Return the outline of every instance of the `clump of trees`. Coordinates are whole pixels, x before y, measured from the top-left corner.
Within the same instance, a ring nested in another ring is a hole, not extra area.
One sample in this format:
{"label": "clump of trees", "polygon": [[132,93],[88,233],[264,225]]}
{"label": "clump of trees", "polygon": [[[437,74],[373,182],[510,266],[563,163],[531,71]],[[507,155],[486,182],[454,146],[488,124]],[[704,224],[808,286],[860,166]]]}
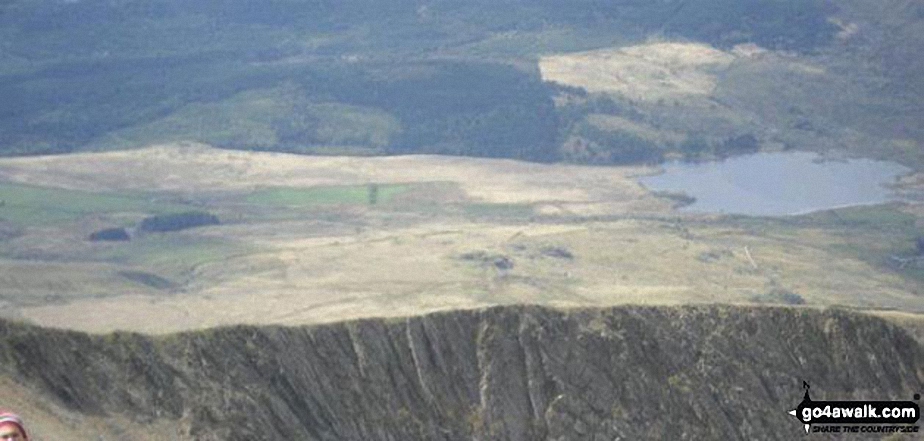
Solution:
{"label": "clump of trees", "polygon": [[678,145],[677,149],[685,160],[690,161],[719,158],[727,158],[733,156],[757,153],[760,149],[760,143],[756,136],[749,133],[729,137],[715,141],[711,141],[699,136],[691,136]]}
{"label": "clump of trees", "polygon": [[[159,214],[144,218],[138,225],[136,231],[141,232],[171,232],[209,225],[218,225],[220,222],[218,217],[210,213],[199,211],[188,211],[179,213]],[[99,230],[92,233],[88,236],[88,240],[95,242],[108,242],[129,241],[131,236],[126,228],[118,227],[112,227]]]}
{"label": "clump of trees", "polygon": [[726,157],[734,155],[749,154],[758,152],[759,148],[759,143],[756,137],[752,134],[746,134],[742,135],[736,136],[727,139],[716,147],[715,152],[718,157]]}
{"label": "clump of trees", "polygon": [[142,220],[138,227],[139,231],[152,232],[170,232],[211,225],[218,225],[220,222],[218,217],[210,213],[199,211],[191,211],[187,212],[153,215]]}
{"label": "clump of trees", "polygon": [[667,157],[680,157],[687,161],[722,159],[733,156],[757,153],[760,149],[760,140],[752,133],[740,133],[727,135],[694,133],[679,142],[672,139],[630,129],[602,126],[589,120],[591,115],[610,115],[651,127],[655,130],[661,130],[661,125],[657,120],[643,113],[634,101],[603,94],[590,95],[583,89],[549,83],[549,87],[556,91],[559,101],[559,132],[560,158],[569,162],[588,164],[654,164],[663,162]]}
{"label": "clump of trees", "polygon": [[108,228],[96,231],[89,235],[89,240],[94,242],[99,241],[126,241],[130,240],[130,236],[125,228],[116,227],[114,228]]}
{"label": "clump of trees", "polygon": [[611,131],[602,129],[587,123],[582,123],[576,129],[573,136],[565,142],[562,148],[562,157],[570,162],[596,164],[631,164],[646,163],[650,164],[659,163],[664,160],[664,150],[654,142],[625,131]]}

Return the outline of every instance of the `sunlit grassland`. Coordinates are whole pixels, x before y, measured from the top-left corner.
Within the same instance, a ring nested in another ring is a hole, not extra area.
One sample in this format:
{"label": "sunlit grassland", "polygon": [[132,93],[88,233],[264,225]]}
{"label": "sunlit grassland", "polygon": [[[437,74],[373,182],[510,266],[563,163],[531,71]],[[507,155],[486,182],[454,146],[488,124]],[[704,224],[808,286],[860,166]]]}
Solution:
{"label": "sunlit grassland", "polygon": [[466,215],[475,218],[500,219],[510,219],[521,220],[528,219],[536,214],[531,205],[527,204],[499,203],[470,203],[461,205],[461,211]]}
{"label": "sunlit grassland", "polygon": [[[80,299],[110,297],[134,292],[145,291],[143,287],[137,286],[130,281],[117,277],[115,269],[107,264],[88,262],[79,263],[73,262],[55,262],[0,258],[0,300],[17,305],[39,305],[61,303]],[[14,308],[7,308],[1,314],[15,313]]]}
{"label": "sunlit grassland", "polygon": [[260,190],[248,195],[245,199],[246,203],[268,206],[302,207],[318,205],[326,205],[347,204],[347,205],[388,203],[396,196],[413,189],[414,185],[392,184],[385,185],[375,184],[367,185],[343,186],[324,186],[305,188],[280,187]]}

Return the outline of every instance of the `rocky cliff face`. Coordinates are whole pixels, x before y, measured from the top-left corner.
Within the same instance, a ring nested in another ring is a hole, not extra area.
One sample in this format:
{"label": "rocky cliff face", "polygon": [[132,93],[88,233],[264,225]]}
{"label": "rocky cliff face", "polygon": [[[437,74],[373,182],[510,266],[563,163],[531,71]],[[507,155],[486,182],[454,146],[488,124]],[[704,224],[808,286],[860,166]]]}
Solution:
{"label": "rocky cliff face", "polygon": [[507,307],[433,314],[401,320],[367,320],[312,327],[232,327],[160,337],[121,333],[97,337],[0,321],[0,372],[78,415],[145,422],[173,421],[170,439],[225,440],[250,439],[294,440],[585,439],[789,439],[802,435],[800,424],[786,413],[800,402],[802,379],[812,384],[813,399],[907,399],[924,390],[924,355],[919,344],[903,330],[875,317],[840,311],[712,306],[708,307],[624,307],[563,312],[535,307]]}

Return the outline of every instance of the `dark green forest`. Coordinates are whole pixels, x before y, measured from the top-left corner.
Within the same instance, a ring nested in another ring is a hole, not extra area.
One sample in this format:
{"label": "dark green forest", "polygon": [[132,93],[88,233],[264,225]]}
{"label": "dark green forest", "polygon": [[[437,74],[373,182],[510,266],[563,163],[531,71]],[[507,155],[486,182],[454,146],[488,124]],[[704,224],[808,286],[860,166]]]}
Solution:
{"label": "dark green forest", "polygon": [[[562,149],[577,110],[557,108],[553,103],[560,86],[542,83],[534,64],[543,47],[506,48],[495,53],[465,49],[501,32],[569,32],[577,37],[559,44],[576,51],[615,42],[638,40],[652,33],[727,47],[742,42],[756,42],[766,47],[808,52],[832,39],[833,28],[826,20],[826,3],[819,0],[703,0],[654,2],[585,0],[559,1],[279,0],[257,2],[242,0],[77,0],[71,1],[5,0],[0,9],[0,155],[25,155],[130,147],[183,139],[229,148],[314,153],[383,154],[424,153],[515,158],[542,161],[570,160],[578,162],[619,163],[660,160],[666,147],[641,143],[621,149],[625,137],[582,128],[581,135],[606,153],[570,156]],[[271,98],[276,103],[267,108],[256,106]],[[200,116],[194,124],[187,115]]]}
{"label": "dark green forest", "polygon": [[187,212],[163,214],[151,216],[143,219],[138,226],[138,230],[145,232],[170,232],[179,231],[191,228],[212,225],[218,225],[220,222],[217,216],[206,212],[196,211],[191,211]]}

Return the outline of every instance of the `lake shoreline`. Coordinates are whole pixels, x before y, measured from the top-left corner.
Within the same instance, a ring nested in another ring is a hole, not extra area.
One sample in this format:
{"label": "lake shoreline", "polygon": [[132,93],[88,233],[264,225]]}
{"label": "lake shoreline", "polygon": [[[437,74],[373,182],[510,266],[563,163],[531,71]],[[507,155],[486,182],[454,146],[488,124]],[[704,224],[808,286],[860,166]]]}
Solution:
{"label": "lake shoreline", "polygon": [[831,160],[817,153],[788,151],[784,152],[764,152],[716,161],[688,163],[677,161],[662,165],[659,173],[638,177],[639,184],[655,195],[665,195],[673,200],[683,201],[674,210],[685,212],[761,216],[797,216],[813,212],[857,206],[866,206],[908,200],[896,187],[901,177],[906,176],[914,170],[897,163],[860,158],[856,159],[838,158]]}

